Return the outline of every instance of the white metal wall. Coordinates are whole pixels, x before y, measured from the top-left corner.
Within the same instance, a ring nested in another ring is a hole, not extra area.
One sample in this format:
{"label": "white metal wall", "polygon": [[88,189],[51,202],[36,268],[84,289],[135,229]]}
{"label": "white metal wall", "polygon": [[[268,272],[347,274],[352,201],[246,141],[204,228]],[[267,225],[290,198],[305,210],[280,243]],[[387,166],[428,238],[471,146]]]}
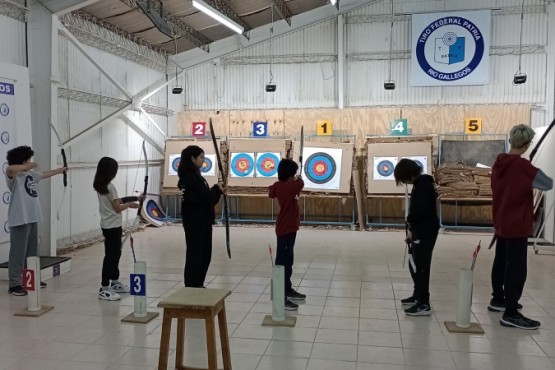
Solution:
{"label": "white metal wall", "polygon": [[[383,83],[388,77],[388,66],[391,1],[382,0],[345,14],[345,48],[346,52],[345,83],[346,106],[516,103],[544,104],[546,100],[546,79],[547,67],[548,21],[546,6],[549,0],[525,0],[522,69],[528,76],[528,83],[518,86],[512,85],[512,78],[518,67],[518,53],[521,0],[443,1],[419,0],[395,0],[395,19],[393,32],[391,74],[398,87],[393,91],[383,90]],[[337,56],[337,19],[333,18],[274,39],[273,54],[267,41],[187,70],[187,88],[184,103],[187,109],[251,109],[333,107],[337,106],[337,61],[317,61],[324,56]],[[411,17],[407,13],[486,8],[501,8],[492,15],[492,36],[490,66],[490,84],[483,86],[453,87],[429,87],[409,88]],[[269,62],[272,55],[276,61],[273,67],[277,89],[275,93],[266,93],[263,88],[269,79]],[[291,61],[283,61],[288,56]]]}
{"label": "white metal wall", "polygon": [[[73,143],[66,151],[71,169],[68,174],[69,187],[66,191],[59,222],[57,222],[59,247],[80,239],[80,236],[100,233],[97,196],[93,189],[92,184],[98,161],[102,156],[110,156],[120,163],[118,174],[113,182],[120,196],[129,195],[136,195],[135,190],[142,190],[145,171],[145,161],[141,147],[143,139],[120,118],[115,117],[100,128],[84,135]],[[130,100],[112,83],[63,35],[58,35],[59,54],[58,87],[123,100]],[[165,80],[166,76],[160,72],[88,46],[83,46],[88,54],[133,96],[158,81]],[[64,142],[118,110],[119,108],[102,104],[78,101],[59,97],[58,102],[58,117],[54,124],[58,127],[62,141]],[[147,143],[147,155],[149,162],[149,192],[159,193],[160,181],[160,160],[164,157]],[[141,127],[147,127],[147,135],[159,142],[164,142],[163,136],[154,127],[143,114],[131,111],[126,113],[127,117]],[[167,108],[167,90],[163,89],[148,99],[147,103],[157,106]],[[168,117],[150,114],[151,118],[167,133],[168,127]],[[58,197],[55,201],[59,204],[63,191],[60,180],[58,186]],[[128,214],[130,223],[135,217],[135,212]]]}
{"label": "white metal wall", "polygon": [[0,15],[0,61],[7,63],[24,66],[26,65],[25,36],[25,23],[19,21],[12,18]]}

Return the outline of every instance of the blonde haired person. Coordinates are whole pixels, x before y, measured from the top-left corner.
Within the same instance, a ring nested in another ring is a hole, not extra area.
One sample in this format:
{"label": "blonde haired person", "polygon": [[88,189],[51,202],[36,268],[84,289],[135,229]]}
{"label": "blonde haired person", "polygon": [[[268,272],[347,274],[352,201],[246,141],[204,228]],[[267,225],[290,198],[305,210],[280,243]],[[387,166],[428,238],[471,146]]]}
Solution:
{"label": "blonde haired person", "polygon": [[532,234],[533,222],[533,188],[544,190],[550,190],[554,182],[542,171],[531,164],[529,160],[522,157],[532,143],[535,133],[529,126],[521,124],[511,128],[510,137],[511,150],[507,153],[499,154],[492,169],[492,183],[493,198],[492,207],[494,228],[497,241],[494,260],[491,275],[493,294],[488,309],[492,311],[504,312],[500,321],[500,325],[530,330],[540,328],[540,322],[526,317],[519,312],[522,307],[518,302],[522,294],[527,274],[527,238]]}

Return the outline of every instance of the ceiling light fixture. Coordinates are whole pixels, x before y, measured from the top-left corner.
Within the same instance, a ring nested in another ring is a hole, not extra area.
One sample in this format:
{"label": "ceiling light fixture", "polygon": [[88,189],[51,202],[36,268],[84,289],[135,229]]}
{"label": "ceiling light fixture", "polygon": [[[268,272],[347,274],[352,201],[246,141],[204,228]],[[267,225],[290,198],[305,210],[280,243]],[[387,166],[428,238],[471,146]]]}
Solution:
{"label": "ceiling light fixture", "polygon": [[234,31],[239,34],[242,34],[244,31],[244,27],[243,27],[226,16],[203,1],[201,0],[193,0],[192,5],[196,8]]}
{"label": "ceiling light fixture", "polygon": [[339,11],[339,0],[330,0],[331,5],[337,6],[336,7]]}

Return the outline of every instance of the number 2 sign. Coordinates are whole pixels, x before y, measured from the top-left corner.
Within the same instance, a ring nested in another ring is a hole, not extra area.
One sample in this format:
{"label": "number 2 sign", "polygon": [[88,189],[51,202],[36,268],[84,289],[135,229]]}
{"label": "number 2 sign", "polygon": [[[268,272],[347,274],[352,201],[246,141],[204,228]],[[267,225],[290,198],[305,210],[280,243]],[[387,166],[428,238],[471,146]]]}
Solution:
{"label": "number 2 sign", "polygon": [[25,290],[30,291],[35,291],[35,270],[25,269],[23,270],[24,286]]}
{"label": "number 2 sign", "polygon": [[206,122],[192,122],[192,136],[197,137],[202,137],[206,136]]}

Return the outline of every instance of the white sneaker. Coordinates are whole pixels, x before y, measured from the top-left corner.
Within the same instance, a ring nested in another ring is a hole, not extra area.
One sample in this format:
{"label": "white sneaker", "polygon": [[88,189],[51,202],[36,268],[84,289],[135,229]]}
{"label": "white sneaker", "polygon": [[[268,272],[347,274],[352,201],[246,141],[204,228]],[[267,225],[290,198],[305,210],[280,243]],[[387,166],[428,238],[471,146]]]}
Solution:
{"label": "white sneaker", "polygon": [[101,287],[99,293],[99,299],[110,301],[116,301],[121,299],[121,296],[112,289],[109,287]]}
{"label": "white sneaker", "polygon": [[117,293],[129,293],[130,291],[130,287],[124,284],[119,281],[115,281],[117,282],[112,282],[110,287],[111,287],[112,290]]}

